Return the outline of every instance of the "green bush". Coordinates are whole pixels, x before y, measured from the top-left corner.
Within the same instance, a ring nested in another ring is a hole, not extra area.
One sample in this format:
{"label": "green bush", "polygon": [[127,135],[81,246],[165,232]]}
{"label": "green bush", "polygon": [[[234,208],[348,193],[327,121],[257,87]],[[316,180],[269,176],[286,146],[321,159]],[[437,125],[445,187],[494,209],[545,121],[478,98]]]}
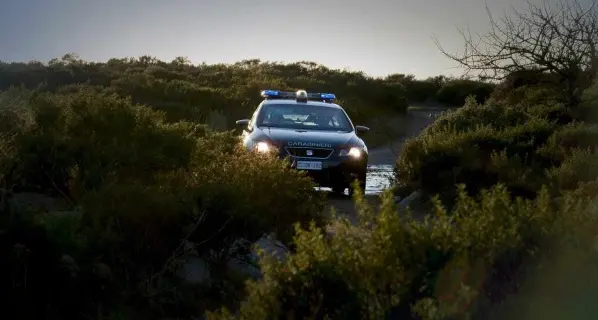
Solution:
{"label": "green bush", "polygon": [[571,123],[575,120],[574,115],[563,104],[538,104],[530,103],[525,100],[510,104],[490,99],[482,104],[477,103],[474,98],[468,98],[463,108],[450,110],[443,113],[432,126],[427,127],[425,132],[434,133],[448,129],[453,129],[457,131],[468,131],[480,126],[488,125],[498,129],[503,129],[519,125],[524,124],[533,119],[542,119],[562,125]]}
{"label": "green bush", "polygon": [[593,122],[597,122],[598,118],[598,80],[596,80],[592,86],[583,92],[582,99],[582,110],[583,110],[582,114],[585,120]]}
{"label": "green bush", "polygon": [[559,164],[571,155],[574,150],[579,149],[586,149],[595,147],[597,145],[598,133],[598,125],[595,124],[579,122],[580,123],[572,123],[564,126],[554,133],[547,142],[538,152],[545,157],[548,157],[554,160],[555,164]]}
{"label": "green bush", "polygon": [[[511,192],[518,196],[533,196],[544,182],[544,159],[535,152],[554,132],[555,126],[552,122],[539,118],[531,119],[526,122],[516,120],[516,111],[512,117],[510,112],[506,112],[503,117],[497,117],[494,123],[475,122],[468,120],[467,114],[473,106],[466,106],[461,110],[451,113],[426,129],[421,135],[407,142],[404,147],[402,155],[397,162],[396,173],[399,181],[414,190],[420,190],[429,195],[439,194],[444,202],[450,203],[455,196],[454,189],[455,184],[466,184],[473,195],[483,188],[488,188],[499,182],[505,183]],[[500,112],[493,112],[489,106],[482,114],[495,114],[499,116]],[[518,166],[523,171],[513,174]]]}
{"label": "green bush", "polygon": [[[478,269],[487,280],[467,286],[468,279],[461,280],[458,273],[448,277],[467,294],[448,301],[434,297],[423,297],[416,292],[407,300],[417,306],[413,309],[431,319],[448,319],[467,318],[460,310],[475,318],[500,319],[520,315],[524,305],[533,318],[552,317],[575,318],[583,316],[574,311],[581,304],[589,305],[589,299],[598,289],[594,284],[595,263],[593,259],[596,195],[598,191],[598,174],[596,156],[596,126],[588,116],[593,100],[586,98],[585,105],[574,108],[560,103],[560,97],[542,86],[529,87],[524,84],[503,99],[491,98],[481,105],[470,99],[463,108],[446,113],[419,136],[406,143],[401,158],[397,161],[396,174],[404,190],[421,190],[429,196],[438,194],[449,209],[446,217],[458,231],[453,234],[471,249],[482,243],[492,244],[501,252],[491,260],[482,261]],[[540,295],[558,285],[568,298],[557,305],[546,307]],[[496,238],[493,227],[501,231],[504,221],[510,221],[508,229],[516,243],[502,242]],[[471,234],[462,234],[461,223],[468,220],[477,227],[489,229],[470,239]],[[477,208],[492,208],[500,203],[502,207],[492,218],[479,212]],[[471,257],[485,257],[484,253],[465,254],[469,269],[476,266]],[[498,185],[503,190],[500,196],[493,191],[489,193],[483,190]],[[467,184],[455,194],[453,186],[463,183]],[[402,306],[400,315],[408,318],[407,308]],[[583,284],[575,278],[582,274],[587,278]],[[554,280],[556,271],[564,280]],[[470,200],[464,201],[464,194],[471,196]],[[461,255],[448,260],[462,260]],[[591,87],[586,93],[586,97],[591,96]],[[594,315],[598,310],[586,311]],[[523,202],[519,196],[530,199]],[[534,207],[524,207],[534,202]]]}
{"label": "green bush", "polygon": [[450,106],[462,106],[466,101],[467,97],[472,96],[480,103],[485,101],[490,96],[494,89],[492,84],[466,79],[456,79],[443,83],[442,85],[438,90],[436,94],[436,100],[441,103]]}
{"label": "green bush", "polygon": [[524,100],[536,103],[547,103],[556,101],[560,101],[559,96],[561,88],[558,85],[557,77],[551,74],[545,72],[534,70],[523,70],[506,75],[505,79],[494,90],[491,95],[491,99],[500,101],[509,104],[516,103]]}
{"label": "green bush", "polygon": [[[219,157],[218,165],[203,164],[190,170],[166,176],[154,186],[147,185],[116,183],[86,196],[81,202],[87,219],[84,226],[89,237],[102,241],[93,243],[92,252],[112,257],[106,263],[122,273],[120,277],[125,278],[127,270],[135,270],[135,275],[129,275],[128,285],[147,284],[146,290],[162,293],[153,299],[162,298],[169,292],[157,281],[172,275],[185,252],[176,250],[183,240],[198,244],[192,249],[208,262],[215,284],[220,279],[227,280],[227,262],[232,257],[245,254],[247,249],[233,246],[238,240],[256,241],[266,233],[273,233],[288,244],[292,235],[292,225],[298,221],[305,225],[312,220],[321,226],[323,222],[321,215],[322,208],[310,181],[287,168],[271,157],[258,160],[251,154],[235,151],[235,153]],[[218,300],[231,297],[213,296],[197,298]],[[152,299],[151,301],[162,307],[169,305]],[[149,293],[134,290],[133,293],[142,296]],[[157,271],[168,267],[164,276]],[[263,196],[276,193],[277,197]]]}
{"label": "green bush", "polygon": [[[353,225],[345,219],[337,219],[334,234],[326,235],[322,229],[313,226],[308,229],[298,228],[295,241],[298,250],[285,261],[266,258],[262,260],[263,279],[248,283],[248,299],[238,308],[238,317],[242,319],[337,318],[356,319],[411,318],[415,312],[425,319],[447,319],[464,318],[468,315],[483,318],[502,308],[501,302],[519,299],[530,302],[524,290],[534,285],[536,273],[549,277],[546,272],[550,263],[564,257],[563,253],[587,254],[593,250],[595,232],[598,222],[595,215],[596,203],[587,199],[566,195],[560,204],[553,204],[546,189],[534,200],[513,200],[505,187],[500,185],[483,192],[479,200],[467,196],[463,186],[459,190],[457,203],[449,214],[437,203],[435,215],[422,222],[397,216],[390,192],[386,192],[380,211],[372,215],[370,209],[361,207],[359,225]],[[596,272],[595,256],[570,256],[577,259],[569,262],[592,266],[587,272]],[[232,318],[230,311],[224,311],[211,314],[211,318]],[[598,290],[592,283],[585,283],[585,289]],[[570,292],[575,290],[575,286],[566,286],[561,289]]]}
{"label": "green bush", "polygon": [[425,129],[425,133],[435,134],[438,132],[450,129],[460,132],[472,130],[479,126],[490,125],[495,128],[502,129],[524,123],[534,117],[523,108],[507,107],[502,104],[489,103],[483,104],[478,104],[475,99],[469,98],[462,108],[449,110],[445,112],[430,126]]}
{"label": "green bush", "polygon": [[596,150],[586,149],[576,149],[572,151],[571,155],[564,160],[562,164],[549,170],[548,175],[553,184],[554,190],[576,190],[581,184],[594,181],[598,178],[598,153]]}
{"label": "green bush", "polygon": [[285,64],[248,60],[232,64],[194,65],[181,58],[168,62],[145,56],[136,58],[114,59],[100,63],[86,62],[73,55],[66,55],[60,59],[54,59],[47,64],[38,62],[22,63],[0,63],[0,90],[6,90],[14,86],[56,93],[68,93],[83,84],[92,90],[107,90],[122,97],[130,97],[131,101],[164,112],[165,119],[171,122],[183,120],[206,124],[212,112],[218,111],[225,115],[225,129],[234,129],[234,120],[249,117],[261,100],[259,91],[269,88],[287,90],[305,89],[311,91],[334,92],[343,102],[353,120],[363,124],[379,114],[401,115],[408,107],[405,85],[367,76],[361,72],[335,70],[310,62],[298,62]]}
{"label": "green bush", "polygon": [[387,83],[400,85],[405,88],[405,96],[408,101],[413,104],[426,103],[439,103],[446,106],[453,107],[462,105],[468,96],[474,96],[481,102],[487,99],[495,87],[493,84],[487,82],[468,79],[456,79],[443,76],[430,77],[422,80],[415,79],[415,75],[395,74],[391,74],[383,79]]}
{"label": "green bush", "polygon": [[574,149],[584,149],[596,146],[595,124],[580,122],[581,113],[562,104],[555,103],[549,104],[523,99],[511,103],[490,99],[483,104],[479,104],[473,99],[469,99],[464,107],[445,113],[419,135],[406,143],[402,155],[398,160],[395,170],[398,182],[403,186],[403,193],[419,190],[428,195],[438,194],[448,206],[455,197],[454,186],[461,183],[466,184],[472,195],[499,182],[504,183],[514,196],[533,197],[542,185],[548,183],[551,178],[547,176],[546,170],[560,166]]}
{"label": "green bush", "polygon": [[35,125],[15,138],[18,157],[14,159],[10,180],[24,190],[47,192],[73,198],[75,194],[100,187],[105,179],[112,175],[137,177],[141,181],[148,176],[148,170],[156,171],[167,170],[183,166],[187,163],[194,143],[192,137],[183,134],[175,127],[170,127],[163,122],[162,115],[139,106],[132,106],[129,101],[110,94],[98,94],[84,89],[76,94],[64,95],[41,94],[31,98],[30,105]]}
{"label": "green bush", "polygon": [[[1,305],[6,312],[19,313],[21,318],[28,319],[45,318],[49,319],[78,318],[92,310],[97,314],[98,308],[108,308],[111,294],[116,294],[105,287],[110,281],[109,272],[101,273],[100,269],[104,265],[90,259],[74,260],[66,251],[75,252],[85,245],[84,239],[74,239],[70,238],[78,226],[76,216],[52,216],[37,222],[32,217],[12,214],[0,208],[0,252],[3,258],[0,264],[4,271],[0,276],[0,293],[4,298]],[[69,218],[75,223],[68,223]]]}
{"label": "green bush", "polygon": [[[31,126],[21,126],[19,133],[0,141],[12,151],[0,157],[1,178],[17,192],[28,191],[68,200],[70,213],[31,212],[32,218],[4,221],[0,227],[4,232],[0,244],[8,263],[36,264],[33,278],[23,278],[17,273],[4,274],[3,283],[28,284],[30,289],[12,289],[7,284],[1,287],[22,308],[35,309],[51,318],[97,314],[98,308],[104,310],[100,316],[115,316],[112,312],[122,312],[123,316],[158,317],[179,316],[198,313],[212,303],[222,304],[222,299],[234,300],[228,287],[236,285],[227,271],[227,260],[248,253],[248,248],[236,245],[241,240],[252,242],[267,234],[273,234],[287,244],[291,242],[294,224],[324,226],[322,199],[309,178],[272,156],[253,153],[240,149],[238,137],[230,132],[217,133],[191,122],[167,122],[164,114],[132,103],[113,94],[83,87],[76,91],[56,94],[44,93],[36,94],[23,101],[24,114],[31,114]],[[181,283],[176,275],[184,257],[191,249],[211,266],[212,281],[195,290]],[[32,260],[22,261],[15,254],[14,245],[22,246]],[[56,289],[56,298],[46,295]],[[197,299],[205,301],[198,310]],[[40,298],[27,299],[30,294]],[[49,267],[44,274],[43,264]],[[6,216],[17,214],[11,210]],[[42,274],[52,280],[44,280]],[[69,309],[75,303],[78,307]]]}

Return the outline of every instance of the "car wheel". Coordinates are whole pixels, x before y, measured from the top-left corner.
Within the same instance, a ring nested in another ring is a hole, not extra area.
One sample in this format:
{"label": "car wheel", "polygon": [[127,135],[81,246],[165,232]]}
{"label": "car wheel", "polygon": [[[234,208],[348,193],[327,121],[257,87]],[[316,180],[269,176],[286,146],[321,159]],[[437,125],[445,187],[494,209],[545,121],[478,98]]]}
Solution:
{"label": "car wheel", "polygon": [[339,195],[344,195],[344,194],[346,187],[347,186],[333,186],[332,189],[333,193]]}

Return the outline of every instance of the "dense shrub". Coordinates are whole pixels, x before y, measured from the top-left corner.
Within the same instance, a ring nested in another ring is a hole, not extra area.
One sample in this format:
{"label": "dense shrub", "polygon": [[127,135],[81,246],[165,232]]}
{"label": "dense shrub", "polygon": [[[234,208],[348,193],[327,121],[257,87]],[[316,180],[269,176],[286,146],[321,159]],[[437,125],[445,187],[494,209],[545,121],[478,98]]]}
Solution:
{"label": "dense shrub", "polygon": [[[115,316],[115,311],[125,316],[156,317],[198,314],[211,303],[221,304],[224,297],[234,302],[230,287],[236,285],[227,270],[227,260],[247,253],[249,248],[239,244],[250,243],[270,232],[287,244],[291,242],[294,223],[323,225],[321,195],[314,190],[311,180],[274,157],[247,152],[239,147],[238,137],[229,132],[217,133],[192,122],[168,122],[163,113],[135,104],[112,93],[82,88],[71,93],[23,95],[18,105],[31,123],[4,131],[0,147],[11,152],[2,153],[0,162],[2,185],[10,186],[13,192],[33,192],[66,200],[68,212],[32,212],[28,214],[4,208],[0,244],[3,256],[9,258],[2,262],[13,273],[4,273],[1,280],[3,296],[10,296],[15,307],[30,310],[32,316],[51,318],[78,317],[84,315]],[[191,253],[203,258],[210,267],[212,280],[196,290],[182,284],[176,275],[183,257]],[[32,271],[27,277],[19,273],[26,267]],[[199,307],[195,300],[204,300]],[[17,252],[20,247],[27,256]]]}
{"label": "dense shrub", "polygon": [[[570,258],[569,265],[579,263],[578,267],[589,267],[583,272],[596,273],[595,256],[587,256],[593,249],[595,232],[598,222],[595,215],[596,203],[589,200],[568,195],[557,205],[551,202],[548,192],[544,189],[536,200],[513,200],[505,187],[500,185],[482,193],[479,201],[468,196],[462,187],[459,191],[457,204],[449,214],[437,203],[435,215],[422,222],[399,217],[388,192],[379,213],[371,214],[371,209],[361,207],[360,224],[353,225],[344,219],[337,220],[334,234],[327,235],[320,228],[298,229],[296,239],[297,251],[285,261],[263,259],[264,279],[249,283],[247,301],[239,307],[238,316],[243,319],[292,319],[307,318],[382,319],[386,318],[399,319],[421,318],[426,319],[485,318],[505,308],[501,303],[519,299],[529,302],[534,298],[525,294],[538,286],[537,281],[553,281],[549,272],[557,259]],[[214,318],[233,318],[227,310],[211,316]],[[575,292],[577,283],[560,288],[565,292]],[[585,283],[583,290],[598,290],[593,283]],[[559,310],[562,315],[576,306],[570,305],[564,310]]]}
{"label": "dense shrub", "polygon": [[508,102],[491,99],[480,105],[475,100],[469,99],[464,107],[446,113],[441,116],[419,136],[409,141],[405,144],[402,156],[397,161],[396,172],[398,180],[404,188],[403,193],[416,190],[420,190],[429,195],[439,194],[448,206],[455,197],[454,185],[462,183],[467,185],[468,190],[472,195],[499,182],[503,183],[514,196],[534,197],[542,185],[548,183],[552,178],[547,176],[547,169],[558,168],[574,150],[592,148],[596,146],[596,130],[595,125],[582,122],[583,113],[555,101],[537,100],[535,94],[541,94],[541,89],[527,90],[525,96]]}
{"label": "dense shrub", "polygon": [[35,125],[29,130],[17,136],[16,143],[18,158],[15,158],[9,182],[16,184],[20,190],[36,191],[73,197],[73,193],[78,193],[100,187],[111,175],[136,177],[142,181],[150,176],[147,171],[162,171],[184,166],[188,161],[194,142],[190,134],[193,127],[186,128],[189,132],[180,132],[181,127],[172,126],[164,123],[160,114],[138,106],[131,106],[130,102],[113,95],[92,93],[84,90],[76,94],[66,95],[55,95],[45,94],[37,95],[30,100],[31,110]]}
{"label": "dense shrub", "polygon": [[502,129],[512,126],[522,124],[529,120],[532,116],[522,108],[506,108],[502,105],[489,103],[483,105],[477,104],[474,100],[469,99],[463,108],[455,109],[444,112],[441,117],[438,118],[433,125],[426,128],[426,133],[435,134],[443,130],[452,129],[459,132],[466,132],[480,126],[490,125],[495,128]]}
{"label": "dense shrub", "polygon": [[[556,129],[555,124],[547,119],[534,118],[518,110],[508,110],[501,113],[497,106],[480,107],[473,105],[468,105],[459,110],[440,118],[438,122],[429,127],[419,136],[407,142],[397,164],[396,170],[399,181],[415,190],[421,190],[430,195],[439,194],[447,204],[454,198],[454,185],[462,183],[467,185],[470,192],[474,194],[499,182],[504,183],[510,191],[519,196],[533,196],[545,182],[544,175],[545,163],[549,161],[535,152],[547,141]],[[476,115],[471,115],[476,109],[480,109]]]}
{"label": "dense shrub", "polygon": [[469,79],[449,78],[442,76],[430,77],[423,80],[417,80],[413,75],[393,74],[386,77],[384,80],[390,83],[401,84],[406,90],[405,96],[411,104],[432,103],[437,103],[451,107],[462,106],[468,96],[474,96],[480,102],[485,101],[491,94],[496,86],[491,83]]}
{"label": "dense shrub", "polygon": [[584,91],[582,98],[582,108],[583,112],[582,114],[585,119],[592,122],[598,122],[598,79],[591,87]]}
{"label": "dense shrub", "polygon": [[530,99],[532,95],[537,103],[545,99],[554,99],[558,96],[559,86],[557,78],[555,75],[536,70],[521,70],[506,75],[505,79],[499,84],[491,94],[491,98],[508,103],[518,102],[525,98]]}
{"label": "dense shrub", "polygon": [[474,96],[477,102],[483,102],[490,96],[494,89],[494,85],[487,83],[465,79],[456,79],[443,83],[442,85],[438,90],[436,94],[436,100],[443,104],[451,106],[462,106],[465,102],[468,96]]}
{"label": "dense shrub", "polygon": [[574,150],[579,149],[587,149],[596,146],[598,135],[598,125],[580,122],[578,123],[572,123],[562,127],[552,135],[544,146],[539,151],[539,153],[554,160],[557,164],[561,162],[571,155]]}
{"label": "dense shrub", "polygon": [[548,174],[554,185],[555,190],[573,190],[578,188],[582,184],[586,182],[591,182],[598,179],[598,163],[597,159],[598,153],[594,150],[574,149],[568,158],[566,158],[560,166],[550,169]]}
{"label": "dense shrub", "polygon": [[[369,77],[363,73],[331,69],[313,62],[302,61],[285,64],[252,60],[245,60],[233,64],[193,65],[183,57],[167,62],[148,56],[135,58],[113,59],[101,63],[84,61],[73,54],[68,54],[59,59],[54,59],[47,64],[39,62],[21,63],[0,63],[0,90],[5,90],[13,86],[24,86],[30,89],[37,88],[54,92],[63,91],[68,87],[84,84],[93,88],[107,88],[123,97],[131,97],[133,101],[165,112],[169,121],[188,120],[203,123],[207,122],[212,112],[219,111],[226,115],[225,129],[233,128],[235,120],[249,116],[261,99],[258,92],[266,88],[276,88],[287,90],[304,89],[314,91],[334,92],[342,100],[342,104],[355,121],[366,124],[380,113],[389,115],[404,113],[409,103],[417,103],[442,99],[441,103],[460,106],[464,98],[472,94],[483,100],[488,84],[471,80],[447,79],[441,76],[418,80],[412,75],[397,74],[382,78]],[[437,92],[444,87],[442,95],[438,96]]]}
{"label": "dense shrub", "polygon": [[284,64],[248,60],[228,65],[193,65],[183,59],[166,62],[147,56],[125,59],[113,59],[104,63],[85,62],[74,55],[66,55],[60,59],[54,59],[46,65],[38,62],[22,63],[0,63],[0,90],[5,90],[13,86],[23,86],[27,88],[55,92],[63,92],[74,85],[85,85],[94,88],[106,88],[122,97],[130,97],[133,101],[164,112],[167,120],[172,121],[187,120],[202,123],[208,122],[211,112],[219,111],[226,115],[225,129],[233,129],[235,120],[249,116],[261,100],[258,91],[268,88],[292,90],[303,88],[309,90],[335,92],[355,121],[366,122],[377,113],[398,114],[405,113],[407,106],[406,91],[401,83],[392,83],[369,77],[360,72],[334,70],[309,62],[300,62]]}

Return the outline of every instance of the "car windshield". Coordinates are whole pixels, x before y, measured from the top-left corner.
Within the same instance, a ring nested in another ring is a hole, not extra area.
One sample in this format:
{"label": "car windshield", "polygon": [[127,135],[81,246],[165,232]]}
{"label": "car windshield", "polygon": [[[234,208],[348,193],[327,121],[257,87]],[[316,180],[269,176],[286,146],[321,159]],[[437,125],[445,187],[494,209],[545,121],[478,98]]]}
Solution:
{"label": "car windshield", "polygon": [[258,126],[262,126],[295,129],[317,130],[349,132],[353,130],[352,126],[348,118],[342,109],[327,107],[323,106],[307,105],[279,104],[267,104],[263,106],[256,122]]}

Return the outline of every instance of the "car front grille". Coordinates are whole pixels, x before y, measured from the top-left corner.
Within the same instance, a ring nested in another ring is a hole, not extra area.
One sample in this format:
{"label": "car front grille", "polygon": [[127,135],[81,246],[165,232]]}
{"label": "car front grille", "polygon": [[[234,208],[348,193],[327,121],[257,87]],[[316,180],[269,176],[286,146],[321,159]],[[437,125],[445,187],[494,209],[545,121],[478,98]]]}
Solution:
{"label": "car front grille", "polygon": [[334,149],[322,148],[307,148],[289,147],[284,148],[290,156],[297,157],[309,158],[320,159],[325,159],[329,157],[332,153]]}

